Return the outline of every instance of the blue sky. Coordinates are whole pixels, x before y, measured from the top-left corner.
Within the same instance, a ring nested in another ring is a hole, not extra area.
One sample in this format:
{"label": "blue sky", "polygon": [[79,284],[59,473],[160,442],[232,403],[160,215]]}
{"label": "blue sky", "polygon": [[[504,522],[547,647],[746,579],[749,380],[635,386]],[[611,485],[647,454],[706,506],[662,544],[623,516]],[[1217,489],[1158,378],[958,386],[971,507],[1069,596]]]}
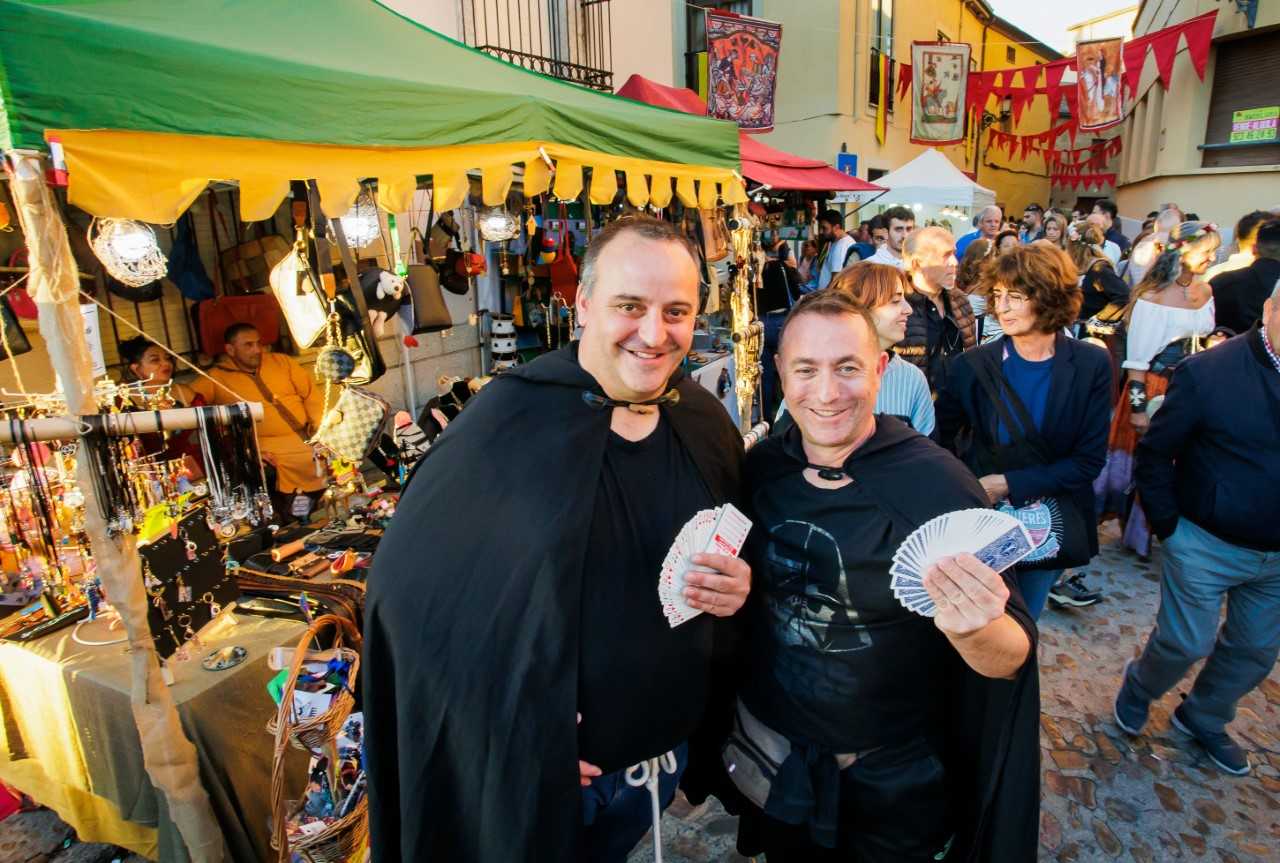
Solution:
{"label": "blue sky", "polygon": [[1064,3],[1045,0],[988,0],[997,14],[1015,24],[1037,38],[1064,53],[1074,53],[1074,47],[1066,31],[1067,26],[1092,18],[1110,11],[1136,5],[1137,0],[1072,0]]}

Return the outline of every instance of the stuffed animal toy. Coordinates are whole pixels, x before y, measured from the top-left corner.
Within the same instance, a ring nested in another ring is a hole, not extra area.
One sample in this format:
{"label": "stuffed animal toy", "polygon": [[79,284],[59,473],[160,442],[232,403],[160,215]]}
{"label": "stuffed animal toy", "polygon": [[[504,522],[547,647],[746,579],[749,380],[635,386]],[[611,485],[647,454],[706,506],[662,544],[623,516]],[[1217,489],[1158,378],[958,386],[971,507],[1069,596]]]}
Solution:
{"label": "stuffed animal toy", "polygon": [[390,316],[396,314],[408,296],[408,288],[406,280],[384,269],[376,268],[367,270],[360,274],[359,278],[372,325],[378,337],[383,335],[384,325]]}

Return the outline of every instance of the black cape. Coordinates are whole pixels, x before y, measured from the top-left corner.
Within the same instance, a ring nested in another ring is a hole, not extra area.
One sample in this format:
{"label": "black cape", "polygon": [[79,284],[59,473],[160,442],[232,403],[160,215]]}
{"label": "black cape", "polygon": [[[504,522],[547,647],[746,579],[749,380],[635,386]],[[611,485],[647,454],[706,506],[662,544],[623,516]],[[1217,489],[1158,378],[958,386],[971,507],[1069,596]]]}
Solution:
{"label": "black cape", "polygon": [[[576,859],[583,820],[577,762],[576,704],[578,696],[580,591],[593,502],[609,433],[611,411],[586,405],[582,395],[601,388],[577,363],[575,344],[507,373],[486,386],[448,427],[416,468],[376,555],[368,583],[362,671],[373,861],[430,860],[470,863],[541,861],[562,863]],[[675,378],[680,402],[661,408],[719,505],[737,493],[743,455],[742,440],[715,397],[690,378]]]}
{"label": "black cape", "polygon": [[[1036,626],[1015,586],[1005,609],[1027,633],[1032,645],[1028,659],[1013,680],[996,680],[974,673],[953,650],[948,653],[955,666],[946,677],[950,685],[943,695],[947,702],[940,715],[956,719],[945,728],[942,751],[958,829],[956,844],[948,860],[1011,863],[1037,860],[1040,797],[1039,694]],[[987,505],[987,499],[976,479],[962,462],[893,416],[876,416],[877,432],[845,462],[844,469],[870,495],[893,527],[890,542],[894,548],[918,526],[945,512]],[[744,484],[748,502],[755,491],[808,465],[795,426],[754,447],[746,460]]]}

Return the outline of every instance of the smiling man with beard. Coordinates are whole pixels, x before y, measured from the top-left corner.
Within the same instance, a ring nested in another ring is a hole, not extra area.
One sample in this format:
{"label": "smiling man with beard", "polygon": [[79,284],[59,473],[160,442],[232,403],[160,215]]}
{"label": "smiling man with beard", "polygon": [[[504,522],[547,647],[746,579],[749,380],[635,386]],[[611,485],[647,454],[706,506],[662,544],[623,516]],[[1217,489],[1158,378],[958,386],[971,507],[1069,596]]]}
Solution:
{"label": "smiling man with beard", "polygon": [[712,657],[723,622],[743,605],[751,575],[744,561],[718,555],[694,556],[710,572],[690,574],[687,601],[707,613],[672,630],[664,616],[657,591],[662,562],[678,532],[695,513],[724,503],[737,494],[743,440],[714,396],[677,369],[691,345],[698,297],[697,253],[668,223],[640,216],[618,220],[595,236],[584,259],[577,304],[583,339],[498,378],[482,390],[439,438],[412,476],[374,562],[367,595],[363,677],[372,851],[374,861],[595,861],[621,863],[650,826],[650,792],[627,784],[624,770],[671,753],[659,788],[663,806],[670,801],[687,760],[696,766],[695,736],[728,678],[712,670]]}
{"label": "smiling man with beard", "polygon": [[982,488],[961,462],[895,418],[872,413],[886,364],[871,314],[840,290],[808,294],[792,309],[782,330],[778,363],[795,426],[752,449],[746,467],[747,513],[755,525],[745,553],[756,577],[748,618],[750,655],[743,672],[734,730],[724,751],[725,766],[742,797],[738,849],[744,855],[766,854],[769,863],[952,861],[1022,861],[1036,858],[1039,792],[1036,630],[1009,575],[1001,576],[969,554],[938,560],[923,579],[938,608],[933,620],[908,612],[891,593],[889,568],[896,549],[916,528],[940,514],[988,505]]}

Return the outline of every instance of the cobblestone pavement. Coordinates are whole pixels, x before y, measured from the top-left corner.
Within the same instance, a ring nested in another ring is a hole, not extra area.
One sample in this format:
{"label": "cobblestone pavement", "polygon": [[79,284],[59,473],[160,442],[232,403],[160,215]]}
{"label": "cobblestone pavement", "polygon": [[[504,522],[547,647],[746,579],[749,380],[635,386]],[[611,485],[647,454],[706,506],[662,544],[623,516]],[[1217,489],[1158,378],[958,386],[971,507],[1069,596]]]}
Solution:
{"label": "cobblestone pavement", "polygon": [[[1149,564],[1118,548],[1115,531],[1103,530],[1101,555],[1087,568],[1089,583],[1105,590],[1104,602],[1082,610],[1046,611],[1040,622],[1042,796],[1040,861],[1060,863],[1120,860],[1147,863],[1181,860],[1226,863],[1280,860],[1280,670],[1241,702],[1238,718],[1229,728],[1252,754],[1253,775],[1238,779],[1218,772],[1199,748],[1171,727],[1168,717],[1190,685],[1191,676],[1154,706],[1145,734],[1133,740],[1120,732],[1112,717],[1112,702],[1125,659],[1139,653],[1154,620],[1159,594],[1159,551]],[[736,821],[713,802],[695,809],[679,798],[662,820],[666,863],[736,863],[745,859],[734,852]],[[648,838],[630,857],[630,863],[654,859]]]}

